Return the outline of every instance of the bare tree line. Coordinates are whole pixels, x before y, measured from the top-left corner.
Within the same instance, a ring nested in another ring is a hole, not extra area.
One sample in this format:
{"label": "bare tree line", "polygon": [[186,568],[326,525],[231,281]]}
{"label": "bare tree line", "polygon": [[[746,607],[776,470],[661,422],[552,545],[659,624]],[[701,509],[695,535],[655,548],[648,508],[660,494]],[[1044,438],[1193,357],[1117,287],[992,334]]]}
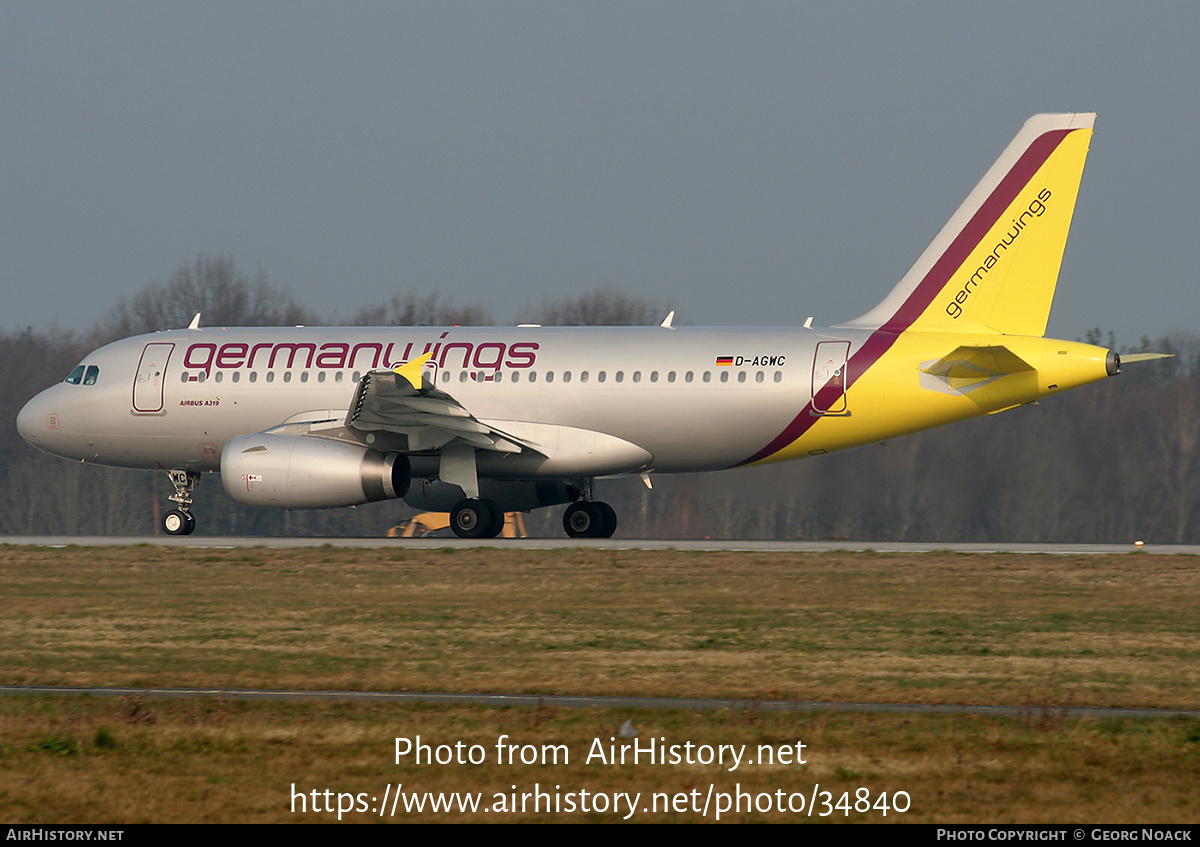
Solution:
{"label": "bare tree line", "polygon": [[[848,452],[796,462],[703,475],[655,476],[652,492],[637,477],[598,482],[600,493],[620,514],[620,537],[995,541],[1200,541],[1200,340],[1194,335],[1173,335],[1133,347],[1177,353],[1176,358],[1128,367],[1123,375],[1035,405]],[[201,257],[180,266],[170,278],[120,302],[88,333],[25,330],[0,336],[0,534],[150,535],[156,531],[155,508],[164,508],[170,488],[163,474],[78,465],[43,454],[23,443],[15,429],[16,413],[28,398],[62,378],[81,357],[101,343],[145,331],[184,326],[200,311],[206,325],[316,324],[321,320],[260,272],[252,277],[238,271],[231,257]],[[226,499],[215,476],[198,487],[196,507],[204,534],[378,535],[412,512],[398,500],[350,509],[288,512],[240,507]],[[607,288],[549,302],[519,318],[548,324],[602,325],[658,323],[667,312],[662,305]],[[428,295],[397,292],[382,303],[361,309],[350,322],[363,325],[436,325],[493,323],[490,311]],[[561,536],[560,509],[545,509],[526,518],[533,534]],[[1104,344],[1116,343],[1096,329],[1084,340]]]}

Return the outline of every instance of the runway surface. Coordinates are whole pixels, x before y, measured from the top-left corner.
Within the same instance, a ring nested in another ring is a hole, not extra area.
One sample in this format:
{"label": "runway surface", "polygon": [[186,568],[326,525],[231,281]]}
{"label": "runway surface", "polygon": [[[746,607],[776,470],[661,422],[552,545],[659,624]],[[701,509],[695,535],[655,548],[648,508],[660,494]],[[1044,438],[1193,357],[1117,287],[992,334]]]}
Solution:
{"label": "runway surface", "polygon": [[0,544],[46,547],[147,545],[207,549],[254,547],[297,548],[326,546],[363,549],[403,547],[417,549],[501,547],[531,550],[580,549],[618,550],[653,550],[771,552],[871,551],[886,553],[926,553],[936,551],[967,553],[1027,553],[1068,555],[1137,553],[1161,555],[1200,555],[1200,545],[1166,544],[1093,544],[905,542],[828,540],[816,541],[739,541],[686,539],[674,540],[537,538],[473,540],[454,538],[399,539],[382,537],[369,538],[309,537],[235,537],[194,535],[179,537],[157,536],[104,537],[92,536],[0,536]]}
{"label": "runway surface", "polygon": [[83,695],[113,697],[140,697],[169,699],[206,698],[289,701],[302,700],[405,703],[523,707],[667,709],[694,711],[751,710],[793,712],[862,712],[904,714],[963,714],[1017,717],[1049,715],[1058,718],[1133,718],[1200,717],[1200,710],[1140,708],[1009,706],[970,704],[873,703],[691,698],[566,696],[558,695],[508,695],[504,694],[232,689],[152,689],[121,687],[80,687],[1,685],[0,695]]}

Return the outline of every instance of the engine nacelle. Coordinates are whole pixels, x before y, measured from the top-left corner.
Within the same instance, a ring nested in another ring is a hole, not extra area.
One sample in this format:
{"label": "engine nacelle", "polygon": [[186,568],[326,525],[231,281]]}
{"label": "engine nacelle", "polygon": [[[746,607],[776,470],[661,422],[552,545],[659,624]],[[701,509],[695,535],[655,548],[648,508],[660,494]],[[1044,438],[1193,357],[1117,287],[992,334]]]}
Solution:
{"label": "engine nacelle", "polygon": [[403,497],[408,492],[411,476],[408,457],[400,453],[382,453],[357,444],[310,436],[259,433],[234,437],[224,447],[221,462],[222,484],[231,499],[246,505],[285,508],[334,508]]}
{"label": "engine nacelle", "polygon": [[[505,511],[529,511],[533,509],[576,501],[580,496],[580,488],[565,480],[509,480],[479,479],[480,498],[494,500]],[[461,487],[435,479],[419,479],[404,498],[409,506],[418,510],[448,512],[466,496]]]}

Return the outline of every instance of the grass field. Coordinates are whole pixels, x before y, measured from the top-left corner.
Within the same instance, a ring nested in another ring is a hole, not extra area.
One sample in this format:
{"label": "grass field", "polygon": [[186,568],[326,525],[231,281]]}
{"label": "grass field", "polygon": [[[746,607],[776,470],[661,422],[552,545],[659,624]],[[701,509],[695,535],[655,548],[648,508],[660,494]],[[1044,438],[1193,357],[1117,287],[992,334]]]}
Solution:
{"label": "grass field", "polygon": [[[498,792],[545,790],[641,793],[644,807],[633,820],[701,820],[695,810],[654,812],[649,797],[693,792],[810,793],[817,783],[834,804],[848,790],[849,816],[838,810],[825,820],[1194,822],[1200,814],[1200,721],[1062,720],[1061,707],[1118,705],[1200,708],[1200,563],[1191,557],[1121,556],[802,554],[481,550],[192,550],[146,548],[1,548],[0,682],[32,684],[304,688],[733,697],[737,698],[1003,704],[1028,707],[1025,718],[655,712],[23,697],[0,701],[0,821],[336,820],[336,813],[292,814],[291,788],[381,800],[385,790]],[[718,745],[807,744],[806,764],[741,766],[584,763],[594,738],[607,741],[631,717],[641,740]],[[571,754],[567,764],[420,765],[394,762],[394,738],[415,736],[490,750],[502,733],[535,745],[562,743]],[[426,814],[419,819],[622,819],[611,812]],[[871,795],[907,791],[913,805],[907,813],[853,810],[860,787]],[[722,819],[795,820],[794,811],[730,813]],[[379,819],[358,810],[346,820]]]}

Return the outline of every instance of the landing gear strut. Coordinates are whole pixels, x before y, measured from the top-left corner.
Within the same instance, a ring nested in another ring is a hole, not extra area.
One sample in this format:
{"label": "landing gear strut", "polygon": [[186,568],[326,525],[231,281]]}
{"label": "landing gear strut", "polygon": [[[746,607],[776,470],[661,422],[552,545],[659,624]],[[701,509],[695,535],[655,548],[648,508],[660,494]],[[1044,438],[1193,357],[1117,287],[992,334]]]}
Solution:
{"label": "landing gear strut", "polygon": [[171,469],[166,472],[176,492],[167,498],[178,504],[178,508],[169,510],[162,516],[161,525],[164,532],[169,535],[189,535],[195,530],[196,522],[190,511],[192,500],[191,493],[199,482],[200,476],[198,472],[186,470]]}

